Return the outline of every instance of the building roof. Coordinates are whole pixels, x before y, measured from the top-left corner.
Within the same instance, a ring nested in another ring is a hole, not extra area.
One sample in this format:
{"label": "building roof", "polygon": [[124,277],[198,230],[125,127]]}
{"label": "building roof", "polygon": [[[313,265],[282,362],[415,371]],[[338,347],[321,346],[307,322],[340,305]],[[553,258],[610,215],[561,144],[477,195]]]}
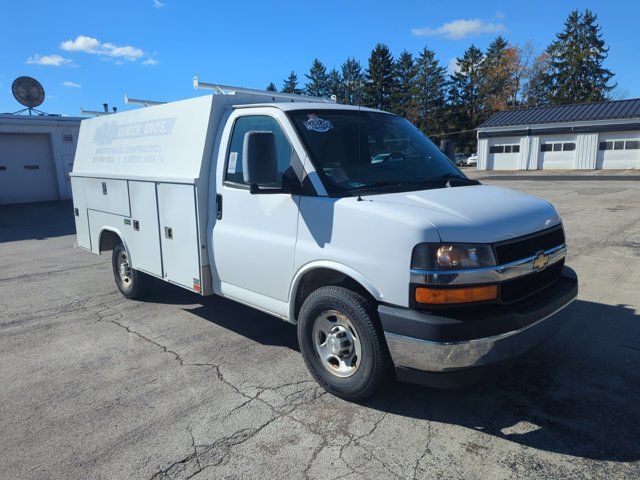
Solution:
{"label": "building roof", "polygon": [[635,99],[564,105],[555,106],[526,108],[502,111],[495,114],[478,128],[492,127],[523,126],[541,124],[566,123],[572,122],[640,118],[640,98]]}

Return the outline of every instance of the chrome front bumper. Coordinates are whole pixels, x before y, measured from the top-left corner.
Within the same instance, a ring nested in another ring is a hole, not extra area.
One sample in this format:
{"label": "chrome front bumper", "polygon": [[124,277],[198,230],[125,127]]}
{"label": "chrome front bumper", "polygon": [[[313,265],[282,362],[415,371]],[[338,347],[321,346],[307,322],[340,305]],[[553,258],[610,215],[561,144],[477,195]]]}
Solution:
{"label": "chrome front bumper", "polygon": [[[572,270],[565,266],[561,279],[552,286],[512,307],[504,307],[504,311],[481,318],[475,315],[473,310],[453,318],[445,315],[420,312],[414,310],[380,306],[379,311],[388,347],[395,366],[431,372],[448,372],[497,363],[520,356],[538,345],[559,331],[567,317],[558,313],[577,297],[577,278]],[[482,332],[491,332],[490,336],[481,336]]]}

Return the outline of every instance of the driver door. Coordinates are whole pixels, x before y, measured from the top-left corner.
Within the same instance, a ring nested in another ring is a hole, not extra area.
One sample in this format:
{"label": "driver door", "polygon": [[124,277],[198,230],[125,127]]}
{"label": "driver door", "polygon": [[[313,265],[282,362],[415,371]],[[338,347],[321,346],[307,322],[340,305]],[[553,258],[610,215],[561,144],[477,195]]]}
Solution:
{"label": "driver door", "polygon": [[213,254],[221,292],[225,296],[259,307],[282,316],[286,316],[290,284],[292,280],[300,196],[282,193],[270,194],[250,193],[249,185],[243,180],[243,145],[245,134],[252,131],[269,131],[275,135],[278,159],[278,180],[282,182],[282,176],[291,166],[292,158],[297,158],[280,121],[273,115],[265,113],[265,109],[244,109],[231,115],[230,120],[234,123],[226,153],[223,173],[218,168],[217,193],[222,209],[213,229]]}

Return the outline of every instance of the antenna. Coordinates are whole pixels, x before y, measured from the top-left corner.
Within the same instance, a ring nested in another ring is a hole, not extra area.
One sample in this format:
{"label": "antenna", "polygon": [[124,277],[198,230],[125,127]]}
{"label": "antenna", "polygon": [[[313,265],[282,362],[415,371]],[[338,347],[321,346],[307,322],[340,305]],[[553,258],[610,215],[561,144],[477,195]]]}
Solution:
{"label": "antenna", "polygon": [[124,103],[127,104],[133,104],[140,105],[144,107],[148,107],[153,106],[165,104],[166,102],[150,100],[142,99],[138,99],[130,98],[126,93],[124,96]]}
{"label": "antenna", "polygon": [[207,89],[214,90],[217,94],[224,95],[233,95],[240,93],[250,94],[275,98],[280,98],[289,99],[293,101],[317,102],[332,103],[336,102],[335,98],[316,97],[276,92],[232,86],[202,82],[200,81],[198,76],[193,76],[193,83],[194,89]]}
{"label": "antenna", "polygon": [[12,92],[15,99],[26,108],[13,113],[16,114],[20,114],[27,111],[31,116],[33,111],[41,115],[49,115],[35,108],[41,105],[45,98],[45,92],[43,86],[34,78],[26,76],[22,76],[15,79],[12,84]]}

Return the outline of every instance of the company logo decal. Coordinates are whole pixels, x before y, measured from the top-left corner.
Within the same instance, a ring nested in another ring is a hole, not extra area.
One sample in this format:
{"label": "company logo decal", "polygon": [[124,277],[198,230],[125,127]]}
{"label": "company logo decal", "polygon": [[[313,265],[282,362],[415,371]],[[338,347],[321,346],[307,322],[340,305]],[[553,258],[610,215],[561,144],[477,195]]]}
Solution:
{"label": "company logo decal", "polygon": [[94,138],[94,142],[100,145],[107,145],[116,140],[159,136],[171,134],[176,121],[176,117],[171,117],[156,120],[121,124],[114,120],[103,124],[97,127]]}
{"label": "company logo decal", "polygon": [[328,131],[333,128],[333,125],[327,120],[322,119],[315,114],[309,114],[307,121],[303,122],[303,124],[307,130],[319,132],[324,133]]}

